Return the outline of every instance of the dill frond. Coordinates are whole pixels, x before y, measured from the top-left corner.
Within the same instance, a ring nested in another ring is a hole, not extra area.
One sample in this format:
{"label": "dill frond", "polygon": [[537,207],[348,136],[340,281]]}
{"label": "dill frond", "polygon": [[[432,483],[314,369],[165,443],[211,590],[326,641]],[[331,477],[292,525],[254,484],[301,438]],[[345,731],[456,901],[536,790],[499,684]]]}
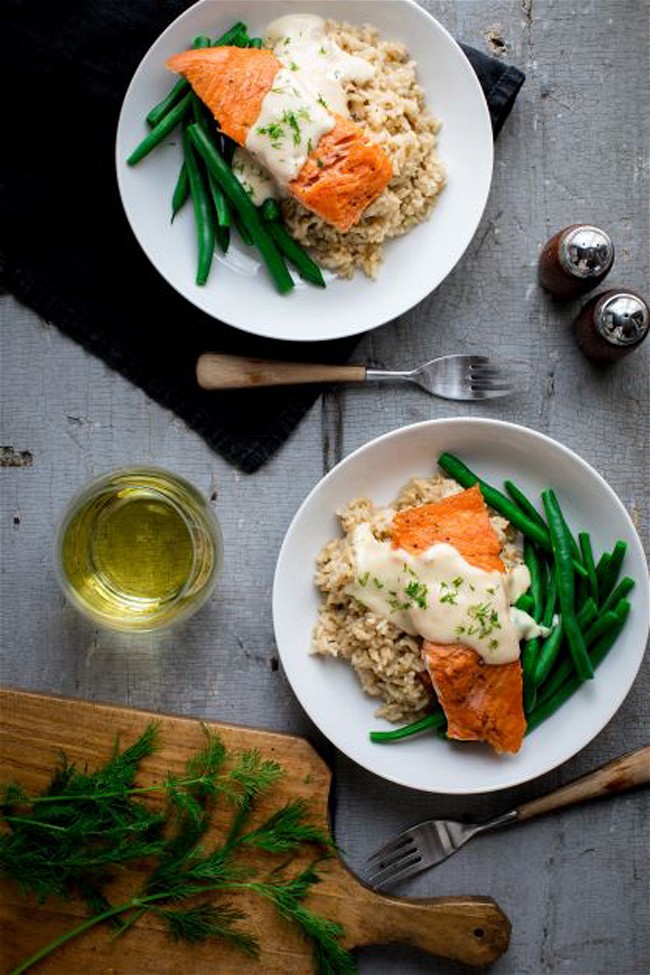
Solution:
{"label": "dill frond", "polygon": [[[10,783],[1,788],[0,821],[7,828],[0,836],[0,870],[15,881],[23,892],[35,894],[38,900],[82,898],[91,915],[21,963],[14,972],[22,973],[99,923],[113,926],[115,938],[124,936],[150,910],[163,919],[172,938],[194,944],[210,938],[222,938],[248,955],[257,956],[261,946],[239,924],[246,916],[222,897],[233,891],[248,891],[270,900],[282,917],[297,926],[312,943],[319,975],[351,975],[355,969],[350,955],[341,946],[342,927],[313,913],[302,903],[312,886],[320,881],[316,861],[293,877],[288,876],[291,858],[265,865],[265,880],[259,880],[260,868],[237,856],[253,848],[270,854],[298,854],[306,843],[332,850],[333,840],[310,821],[306,799],[291,800],[246,832],[258,798],[272,789],[284,771],[276,762],[264,759],[256,749],[234,754],[232,766],[226,770],[227,748],[215,733],[204,726],[205,746],[188,760],[183,773],[169,773],[161,784],[144,787],[134,785],[141,760],[152,754],[158,744],[158,725],[151,722],[135,743],[120,752],[117,743],[109,761],[96,772],[81,771],[63,756],[42,795],[28,796],[20,784]],[[120,904],[111,904],[105,889],[117,872],[128,878],[128,865],[134,861],[149,868],[145,881]],[[229,819],[221,842],[206,848],[206,839],[218,798],[225,797]],[[150,808],[145,801],[148,793],[164,793],[165,810]],[[184,904],[189,898],[210,895],[209,902]]]}

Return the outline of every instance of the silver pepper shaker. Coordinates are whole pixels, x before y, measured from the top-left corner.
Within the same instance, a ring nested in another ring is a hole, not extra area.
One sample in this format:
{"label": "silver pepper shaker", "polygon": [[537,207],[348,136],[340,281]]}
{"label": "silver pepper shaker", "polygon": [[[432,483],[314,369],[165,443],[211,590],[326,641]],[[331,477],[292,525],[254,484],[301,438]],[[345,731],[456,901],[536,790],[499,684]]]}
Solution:
{"label": "silver pepper shaker", "polygon": [[614,260],[614,247],[610,237],[604,230],[592,225],[576,224],[562,229],[547,241],[540,255],[538,270],[540,284],[551,293],[559,297],[570,299],[585,293],[601,283],[612,267]]}
{"label": "silver pepper shaker", "polygon": [[650,311],[645,300],[635,292],[620,290],[611,290],[595,296],[587,302],[574,322],[574,333],[579,346],[588,358],[599,361],[614,362],[632,352],[646,337],[650,328]]}

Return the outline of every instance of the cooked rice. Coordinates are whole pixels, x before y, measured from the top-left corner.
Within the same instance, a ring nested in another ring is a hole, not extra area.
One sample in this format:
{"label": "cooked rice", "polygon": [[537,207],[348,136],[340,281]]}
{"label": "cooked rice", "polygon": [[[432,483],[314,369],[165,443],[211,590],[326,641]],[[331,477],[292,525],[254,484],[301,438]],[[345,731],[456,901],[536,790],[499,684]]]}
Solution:
{"label": "cooked rice", "polygon": [[375,68],[375,76],[362,86],[348,85],[348,103],[352,118],[363,128],[369,138],[385,150],[393,166],[393,177],[382,195],[367,208],[361,220],[346,233],[338,231],[291,198],[284,203],[285,219],[293,235],[308,248],[319,263],[343,277],[351,277],[358,268],[371,278],[376,278],[383,259],[383,241],[405,233],[428,216],[445,184],[445,170],[436,157],[436,135],[441,123],[426,111],[423,92],[417,81],[416,66],[402,43],[379,40],[378,30],[368,25],[360,27],[328,21],[327,30],[340,47],[371,62]]}
{"label": "cooked rice", "polygon": [[[324,597],[314,631],[311,652],[346,659],[352,664],[365,691],[383,702],[375,714],[393,722],[411,721],[423,715],[429,708],[430,698],[419,675],[426,670],[421,655],[421,639],[405,633],[384,618],[369,611],[345,591],[355,575],[350,539],[355,526],[369,521],[377,538],[387,538],[390,533],[390,522],[394,512],[444,498],[464,490],[456,481],[437,475],[430,478],[415,478],[406,484],[390,507],[378,508],[367,498],[356,498],[337,512],[344,537],[329,541],[318,555],[315,582]],[[490,519],[502,545],[502,559],[509,567],[521,561],[516,532],[506,519],[491,513]]]}

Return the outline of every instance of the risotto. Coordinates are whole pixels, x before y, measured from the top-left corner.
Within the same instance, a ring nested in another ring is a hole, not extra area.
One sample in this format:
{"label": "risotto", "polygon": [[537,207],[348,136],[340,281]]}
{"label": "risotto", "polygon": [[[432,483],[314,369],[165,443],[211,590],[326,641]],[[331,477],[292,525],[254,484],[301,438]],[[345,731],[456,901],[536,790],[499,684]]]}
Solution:
{"label": "risotto", "polygon": [[[350,536],[361,523],[369,523],[375,538],[382,540],[390,538],[392,517],[396,511],[403,511],[428,502],[438,501],[463,490],[458,483],[439,474],[429,478],[415,478],[405,486],[389,508],[377,508],[368,498],[356,498],[338,512],[343,536],[327,543],[318,557],[315,582],[323,598],[313,635],[312,652],[344,659],[350,663],[357,673],[364,691],[382,701],[376,714],[394,722],[410,721],[426,713],[431,702],[421,652],[422,638],[408,634],[387,619],[370,611],[346,591],[356,577]],[[490,520],[502,547],[501,556],[508,569],[522,562],[518,534],[504,518],[491,513]]]}
{"label": "risotto", "polygon": [[423,92],[418,83],[415,63],[401,43],[380,40],[378,31],[370,26],[356,27],[343,23],[327,22],[328,33],[344,51],[367,59],[375,67],[374,77],[360,86],[349,84],[347,92],[351,118],[364,129],[368,137],[381,146],[389,158],[393,169],[393,177],[385,190],[366,210],[358,223],[344,234],[290,198],[284,202],[285,220],[294,237],[307,247],[320,264],[344,277],[351,277],[357,269],[373,278],[377,276],[382,262],[384,241],[405,233],[428,216],[445,184],[445,170],[436,155],[436,138],[440,124],[425,108]]}

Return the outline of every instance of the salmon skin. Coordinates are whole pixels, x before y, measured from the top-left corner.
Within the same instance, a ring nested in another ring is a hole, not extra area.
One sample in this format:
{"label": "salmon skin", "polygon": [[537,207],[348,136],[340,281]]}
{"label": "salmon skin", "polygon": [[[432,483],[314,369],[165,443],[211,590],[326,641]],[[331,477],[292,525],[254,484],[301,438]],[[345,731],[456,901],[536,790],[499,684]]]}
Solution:
{"label": "salmon skin", "polygon": [[[305,207],[342,232],[346,232],[359,221],[365,209],[382,193],[392,176],[392,166],[383,149],[368,140],[360,128],[350,120],[332,112],[336,124],[333,129],[325,134],[311,151],[297,178],[289,183],[288,191]],[[248,49],[224,46],[215,48],[193,49],[172,56],[167,62],[167,67],[186,78],[196,93],[211,111],[221,130],[241,146],[245,146],[247,134],[259,117],[264,97],[273,85],[274,78],[283,65],[272,51],[261,49]]]}
{"label": "salmon skin", "polygon": [[[521,747],[526,726],[523,704],[522,668],[519,659],[505,664],[487,664],[474,649],[460,645],[439,645],[425,640],[422,649],[423,659],[437,696],[448,722],[447,736],[454,739],[486,741],[498,752],[516,753]],[[418,555],[434,544],[443,542],[453,545],[468,563],[489,571],[503,571],[504,567],[499,555],[501,546],[490,521],[486,505],[478,485],[438,501],[399,512],[393,518],[392,545]]]}

